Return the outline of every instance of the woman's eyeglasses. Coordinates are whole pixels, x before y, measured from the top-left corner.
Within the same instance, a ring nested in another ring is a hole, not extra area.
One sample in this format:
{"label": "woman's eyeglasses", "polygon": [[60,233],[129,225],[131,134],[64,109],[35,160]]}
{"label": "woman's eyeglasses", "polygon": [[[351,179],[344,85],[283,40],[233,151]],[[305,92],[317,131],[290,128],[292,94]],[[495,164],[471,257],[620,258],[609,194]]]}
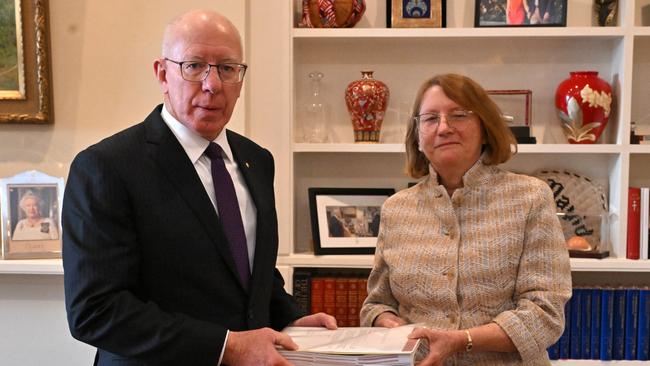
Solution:
{"label": "woman's eyeglasses", "polygon": [[471,119],[471,117],[474,113],[468,110],[456,110],[447,114],[434,112],[421,114],[417,116],[413,117],[416,124],[428,130],[437,130],[444,115],[448,128],[456,129],[464,124]]}

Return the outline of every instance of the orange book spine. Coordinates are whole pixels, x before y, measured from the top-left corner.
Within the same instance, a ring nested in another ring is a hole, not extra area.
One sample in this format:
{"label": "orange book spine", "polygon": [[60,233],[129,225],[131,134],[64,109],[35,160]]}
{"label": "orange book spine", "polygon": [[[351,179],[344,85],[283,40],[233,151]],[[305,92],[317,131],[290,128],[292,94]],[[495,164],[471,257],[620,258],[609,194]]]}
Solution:
{"label": "orange book spine", "polygon": [[341,277],[336,278],[335,285],[336,286],[335,293],[336,298],[335,299],[335,317],[336,317],[338,326],[345,327],[350,326],[348,320],[348,283],[347,278]]}
{"label": "orange book spine", "polygon": [[348,325],[352,327],[357,327],[360,325],[359,320],[359,295],[358,278],[347,278],[348,287],[347,310],[348,321]]}
{"label": "orange book spine", "polygon": [[311,300],[310,309],[312,314],[324,311],[324,279],[320,277],[313,277],[311,280]]}
{"label": "orange book spine", "polygon": [[325,277],[323,283],[324,283],[323,310],[326,313],[333,316],[336,316],[336,284],[335,286],[336,279],[333,277]]}
{"label": "orange book spine", "polygon": [[358,281],[358,288],[359,294],[358,298],[359,310],[360,311],[367,296],[368,295],[367,290],[367,278],[363,277],[365,278],[359,278]]}

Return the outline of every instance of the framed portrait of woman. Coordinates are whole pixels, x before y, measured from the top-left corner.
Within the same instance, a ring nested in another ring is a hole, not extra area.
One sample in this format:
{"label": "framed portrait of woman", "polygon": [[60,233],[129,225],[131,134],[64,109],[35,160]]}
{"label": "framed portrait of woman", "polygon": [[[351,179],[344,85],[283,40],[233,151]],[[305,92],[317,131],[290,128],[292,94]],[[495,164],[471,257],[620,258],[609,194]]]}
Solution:
{"label": "framed portrait of woman", "polygon": [[2,253],[4,259],[60,258],[61,254],[61,235],[60,212],[62,204],[63,186],[63,178],[53,177],[38,171],[27,171],[5,179],[0,180],[0,209],[2,221]]}

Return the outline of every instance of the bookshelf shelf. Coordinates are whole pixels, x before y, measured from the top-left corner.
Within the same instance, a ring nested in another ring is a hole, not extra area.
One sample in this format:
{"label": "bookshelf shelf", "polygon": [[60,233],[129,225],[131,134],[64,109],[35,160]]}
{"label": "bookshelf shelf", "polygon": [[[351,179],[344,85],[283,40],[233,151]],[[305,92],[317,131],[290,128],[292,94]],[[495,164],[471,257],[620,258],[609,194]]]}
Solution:
{"label": "bookshelf shelf", "polygon": [[[612,144],[578,145],[564,144],[520,144],[518,147],[518,153],[523,154],[527,154],[531,153],[536,154],[541,153],[545,154],[588,153],[597,153],[601,154],[605,153],[614,154],[627,151],[635,153],[646,153],[650,154],[650,146],[643,146],[639,145],[635,146],[624,147],[620,145]],[[404,143],[386,143],[366,144],[344,143],[293,143],[293,153],[400,153],[405,153]]]}
{"label": "bookshelf shelf", "polygon": [[282,256],[278,258],[278,265],[286,265],[294,267],[312,267],[335,268],[371,268],[373,263],[373,255],[331,255],[319,256],[311,254],[294,254],[289,256]]}
{"label": "bookshelf shelf", "polygon": [[46,275],[62,275],[63,273],[62,259],[40,259],[26,260],[20,259],[22,260],[0,260],[0,274],[23,274]]}
{"label": "bookshelf shelf", "polygon": [[[278,265],[284,265],[294,267],[354,268],[371,268],[373,264],[373,255],[326,255],[320,256],[304,253],[278,257]],[[650,260],[634,260],[611,258],[597,259],[572,258],[571,263],[572,271],[577,272],[650,272]]]}
{"label": "bookshelf shelf", "polygon": [[[324,41],[340,39],[351,40],[371,40],[382,41],[389,39],[446,38],[518,38],[522,37],[527,38],[587,38],[606,39],[623,37],[628,30],[622,27],[599,27],[535,28],[477,28],[459,27],[455,28],[359,28],[325,29],[294,28],[292,32],[293,38],[302,42]],[[650,34],[644,27],[638,27],[633,29],[634,35],[646,35]]]}

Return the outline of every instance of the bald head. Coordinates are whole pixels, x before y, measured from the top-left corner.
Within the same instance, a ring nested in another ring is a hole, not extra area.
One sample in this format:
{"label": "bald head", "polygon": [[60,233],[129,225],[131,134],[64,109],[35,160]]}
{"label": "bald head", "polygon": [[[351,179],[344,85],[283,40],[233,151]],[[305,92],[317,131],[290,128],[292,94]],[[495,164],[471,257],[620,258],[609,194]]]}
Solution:
{"label": "bald head", "polygon": [[177,17],[169,22],[165,29],[163,37],[162,52],[163,57],[173,58],[179,55],[183,50],[178,48],[188,43],[195,41],[200,41],[201,38],[208,37],[216,39],[235,39],[241,57],[243,53],[240,34],[234,25],[224,16],[216,12],[208,10],[192,10]]}

